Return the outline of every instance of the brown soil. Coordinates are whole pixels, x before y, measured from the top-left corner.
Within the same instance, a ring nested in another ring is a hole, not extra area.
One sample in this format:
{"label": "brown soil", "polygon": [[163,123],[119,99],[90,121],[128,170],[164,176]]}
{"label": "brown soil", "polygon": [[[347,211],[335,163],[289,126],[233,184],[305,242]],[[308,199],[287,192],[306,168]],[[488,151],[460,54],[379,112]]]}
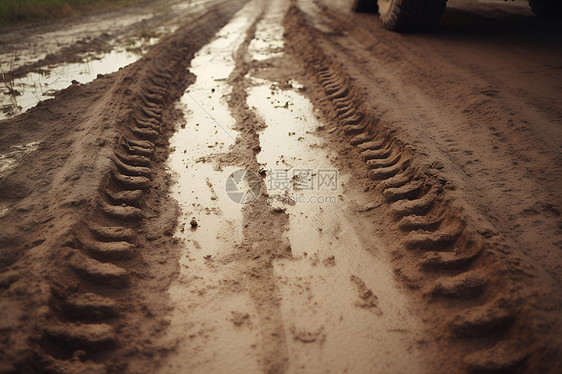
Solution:
{"label": "brown soil", "polygon": [[[276,82],[270,93],[291,89],[294,78],[324,124],[304,137],[321,139],[321,145],[304,142],[307,151],[326,150],[342,175],[348,175],[339,205],[346,222],[335,222],[336,232],[329,240],[345,250],[346,231],[354,231],[376,265],[367,260],[356,265],[377,280],[377,270],[389,268],[400,285],[396,295],[405,298],[403,318],[422,327],[386,328],[380,335],[402,333],[409,357],[373,345],[373,354],[386,354],[392,361],[419,362],[418,372],[497,372],[556,373],[562,371],[561,280],[562,219],[561,96],[562,29],[557,21],[535,19],[528,10],[468,1],[451,1],[440,28],[433,34],[396,34],[383,30],[376,16],[351,13],[348,1],[254,1],[255,13],[234,54],[235,66],[226,83],[233,89],[225,99],[239,135],[227,151],[197,162],[213,162],[218,171],[233,166],[255,171],[262,190],[266,190],[264,166],[259,157],[267,152],[264,132],[271,124],[248,105],[253,76]],[[0,155],[17,146],[39,141],[37,150],[19,155],[16,167],[0,174],[0,248],[1,372],[96,373],[129,373],[171,372],[167,364],[184,360],[182,372],[217,372],[229,367],[194,361],[215,349],[223,351],[247,344],[262,372],[328,372],[331,367],[310,357],[329,357],[332,336],[345,334],[333,323],[315,324],[331,312],[317,297],[330,298],[329,281],[300,277],[302,269],[340,275],[334,282],[345,284],[352,303],[342,296],[339,321],[353,315],[362,316],[365,329],[388,319],[387,298],[356,270],[340,268],[347,257],[342,252],[299,253],[295,245],[314,238],[290,238],[296,215],[289,205],[273,207],[266,193],[242,208],[241,239],[227,255],[206,255],[202,270],[182,286],[182,261],[187,244],[178,239],[182,214],[170,191],[173,179],[165,163],[172,152],[170,138],[185,119],[177,104],[184,91],[198,79],[188,69],[194,56],[247,1],[213,2],[156,45],[138,62],[85,85],[76,84],[18,117],[0,122]],[[257,61],[248,52],[259,22],[270,18],[270,27],[283,26],[284,56]],[[200,305],[184,305],[187,331],[173,329],[178,308],[168,293],[172,283],[187,290],[190,297],[219,306],[199,310]],[[247,295],[252,306],[248,311],[221,304],[234,295]],[[218,337],[227,329],[245,335],[231,348]],[[208,311],[225,311],[219,320],[196,326]],[[297,311],[300,303],[307,306],[302,315],[286,314],[286,305]],[[214,285],[204,277],[225,272]],[[191,231],[200,230],[198,220],[190,215]],[[336,347],[352,357],[352,344]],[[295,274],[279,272],[279,263],[294,270]],[[233,361],[253,361],[250,356],[233,357]],[[207,181],[216,201],[218,187]],[[289,101],[278,110],[292,110]],[[284,11],[277,19],[273,8]],[[193,241],[196,250],[206,244]]]}

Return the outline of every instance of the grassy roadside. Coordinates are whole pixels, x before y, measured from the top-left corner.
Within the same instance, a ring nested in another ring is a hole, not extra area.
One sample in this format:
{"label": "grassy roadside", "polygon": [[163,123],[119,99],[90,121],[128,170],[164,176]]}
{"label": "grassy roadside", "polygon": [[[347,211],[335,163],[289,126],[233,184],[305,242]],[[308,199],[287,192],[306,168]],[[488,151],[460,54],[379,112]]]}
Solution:
{"label": "grassy roadside", "polygon": [[93,11],[114,8],[119,8],[145,2],[147,0],[0,0],[0,26],[4,26],[22,23],[26,23],[56,19],[79,15]]}

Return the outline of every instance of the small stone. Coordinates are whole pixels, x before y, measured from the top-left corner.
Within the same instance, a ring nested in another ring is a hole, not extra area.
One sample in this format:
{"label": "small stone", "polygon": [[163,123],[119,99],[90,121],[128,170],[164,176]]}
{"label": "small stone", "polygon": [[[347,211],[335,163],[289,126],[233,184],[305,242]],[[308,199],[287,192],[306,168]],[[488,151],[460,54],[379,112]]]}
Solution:
{"label": "small stone", "polygon": [[440,161],[435,161],[431,163],[430,166],[431,169],[442,170],[444,167],[443,163]]}
{"label": "small stone", "polygon": [[231,311],[232,315],[231,321],[232,321],[235,326],[240,326],[242,325],[249,320],[250,317],[248,313],[244,313],[235,311]]}

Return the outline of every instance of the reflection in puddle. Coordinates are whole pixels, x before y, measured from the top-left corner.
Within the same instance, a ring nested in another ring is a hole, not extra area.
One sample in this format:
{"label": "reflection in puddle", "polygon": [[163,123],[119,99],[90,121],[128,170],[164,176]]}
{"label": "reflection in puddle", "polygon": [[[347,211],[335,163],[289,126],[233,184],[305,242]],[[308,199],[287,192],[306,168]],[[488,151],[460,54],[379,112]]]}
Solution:
{"label": "reflection in puddle", "polygon": [[[145,14],[134,15],[129,13],[124,15],[117,12],[106,12],[96,15],[83,17],[79,21],[70,21],[70,26],[65,19],[56,31],[38,33],[25,38],[23,43],[19,45],[14,45],[14,50],[8,53],[0,54],[0,65],[7,66],[14,70],[26,64],[32,63],[44,59],[47,55],[56,53],[74,44],[78,41],[89,41],[93,38],[102,37],[105,35],[111,35],[129,27],[134,24],[150,18],[153,16],[152,12],[146,8],[136,8],[136,10]],[[0,43],[4,43],[9,44],[12,38],[18,39],[22,35],[13,35],[22,33],[21,28],[15,28],[13,32],[3,33],[0,36]],[[18,57],[14,61],[14,56]],[[47,25],[47,29],[51,28]]]}
{"label": "reflection in puddle", "polygon": [[260,61],[283,56],[284,41],[283,36],[284,29],[282,25],[271,21],[276,19],[279,16],[281,9],[284,5],[278,2],[269,5],[273,7],[273,9],[265,14],[262,20],[258,23],[254,39],[249,43],[248,51],[254,60]]}
{"label": "reflection in puddle", "polygon": [[208,0],[186,0],[176,4],[172,7],[173,11],[183,11],[188,10],[189,12],[198,11],[206,8],[205,7],[204,4],[208,3]]}
{"label": "reflection in puddle", "polygon": [[[94,80],[100,74],[107,74],[112,73],[138,60],[142,55],[142,53],[127,51],[113,51],[103,55],[98,59],[92,60],[82,63],[71,63],[55,67],[45,74],[31,73],[21,78],[17,78],[12,82],[6,83],[4,89],[0,90],[0,109],[3,111],[0,114],[0,119],[7,118],[20,113],[24,112],[33,107],[39,102],[52,97],[56,92],[69,86],[75,81],[83,84]],[[17,92],[14,96],[7,93],[8,87]],[[153,39],[149,42],[153,44],[157,41]]]}
{"label": "reflection in puddle", "polygon": [[[259,279],[239,279],[240,271],[247,263],[240,255],[243,225],[242,206],[234,203],[226,190],[244,185],[244,173],[232,173],[237,167],[222,168],[218,159],[226,153],[239,135],[225,99],[232,91],[226,82],[235,65],[234,56],[256,14],[253,1],[236,15],[211,44],[202,49],[193,61],[191,70],[197,77],[197,82],[188,89],[181,101],[187,123],[170,139],[175,151],[170,155],[169,165],[179,181],[171,189],[182,210],[176,237],[184,243],[178,276],[169,289],[170,301],[174,308],[170,316],[169,338],[178,343],[160,373],[250,373],[263,371],[264,329],[268,316],[258,315],[259,301],[252,292],[261,287],[278,301],[288,355],[286,372],[411,372],[424,371],[418,352],[413,348],[418,329],[417,321],[409,316],[406,308],[407,302],[394,283],[393,274],[382,252],[383,245],[373,232],[371,221],[357,218],[355,206],[364,204],[366,197],[347,186],[349,176],[340,174],[333,161],[337,154],[326,149],[322,139],[313,134],[323,124],[318,121],[311,102],[298,92],[299,83],[291,82],[293,89],[282,90],[277,83],[246,76],[249,83],[247,105],[263,119],[266,127],[258,133],[261,147],[256,159],[265,168],[268,197],[279,195],[279,199],[271,202],[275,211],[289,214],[289,228],[284,234],[290,243],[291,258],[278,258],[273,261],[275,288]],[[265,18],[257,24],[256,35],[261,41],[252,43],[249,52],[254,60],[280,55],[282,47],[282,20],[287,1],[268,2]],[[249,220],[262,218],[249,214],[243,217]],[[233,183],[225,184],[230,175]],[[319,202],[318,197],[331,199]]]}
{"label": "reflection in puddle", "polygon": [[272,205],[284,204],[293,205],[297,204],[336,203],[341,195],[341,182],[338,178],[338,172],[328,158],[334,155],[329,155],[321,149],[323,143],[318,139],[311,143],[312,134],[322,123],[318,121],[313,113],[312,104],[299,93],[293,90],[280,90],[277,84],[253,78],[254,84],[262,83],[258,86],[254,86],[249,92],[248,103],[267,123],[267,128],[261,133],[260,142],[262,150],[257,157],[259,163],[263,165],[267,172],[266,184]]}
{"label": "reflection in puddle", "polygon": [[[24,65],[40,61],[49,55],[58,53],[74,44],[88,42],[98,38],[105,41],[113,35],[113,39],[106,41],[111,45],[119,45],[115,50],[85,63],[74,63],[51,66],[51,72],[44,74],[31,74],[11,82],[0,82],[0,120],[17,115],[33,107],[39,102],[53,96],[54,92],[70,86],[73,80],[84,84],[94,80],[98,74],[109,74],[136,61],[144,53],[146,48],[158,42],[160,38],[146,38],[146,34],[153,36],[161,36],[175,32],[186,21],[185,17],[194,15],[216,5],[216,0],[173,0],[163,4],[145,5],[126,12],[114,12],[88,17],[79,22],[61,27],[55,31],[33,35],[24,38],[22,43],[6,53],[0,54],[0,72],[8,73]],[[21,38],[17,31],[0,35],[0,43],[9,44],[11,39]],[[164,23],[150,30],[152,22],[144,23],[148,19],[152,19],[157,23]],[[133,27],[143,40],[140,44],[137,35],[133,36],[130,31]],[[129,34],[133,39],[124,40]],[[121,34],[125,28],[125,37]]]}

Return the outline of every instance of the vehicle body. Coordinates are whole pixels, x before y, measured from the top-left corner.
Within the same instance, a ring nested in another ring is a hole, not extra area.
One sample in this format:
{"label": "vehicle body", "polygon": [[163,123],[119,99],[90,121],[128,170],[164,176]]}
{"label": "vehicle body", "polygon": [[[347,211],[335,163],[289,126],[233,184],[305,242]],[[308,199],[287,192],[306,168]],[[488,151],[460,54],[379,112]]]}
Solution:
{"label": "vehicle body", "polygon": [[[426,30],[435,27],[439,22],[446,7],[447,0],[353,0],[353,10],[357,12],[373,13],[378,12],[384,27],[390,30],[399,32],[406,31],[413,31]],[[529,0],[530,6],[534,13],[541,17],[546,17],[557,18],[562,16],[562,0]]]}

